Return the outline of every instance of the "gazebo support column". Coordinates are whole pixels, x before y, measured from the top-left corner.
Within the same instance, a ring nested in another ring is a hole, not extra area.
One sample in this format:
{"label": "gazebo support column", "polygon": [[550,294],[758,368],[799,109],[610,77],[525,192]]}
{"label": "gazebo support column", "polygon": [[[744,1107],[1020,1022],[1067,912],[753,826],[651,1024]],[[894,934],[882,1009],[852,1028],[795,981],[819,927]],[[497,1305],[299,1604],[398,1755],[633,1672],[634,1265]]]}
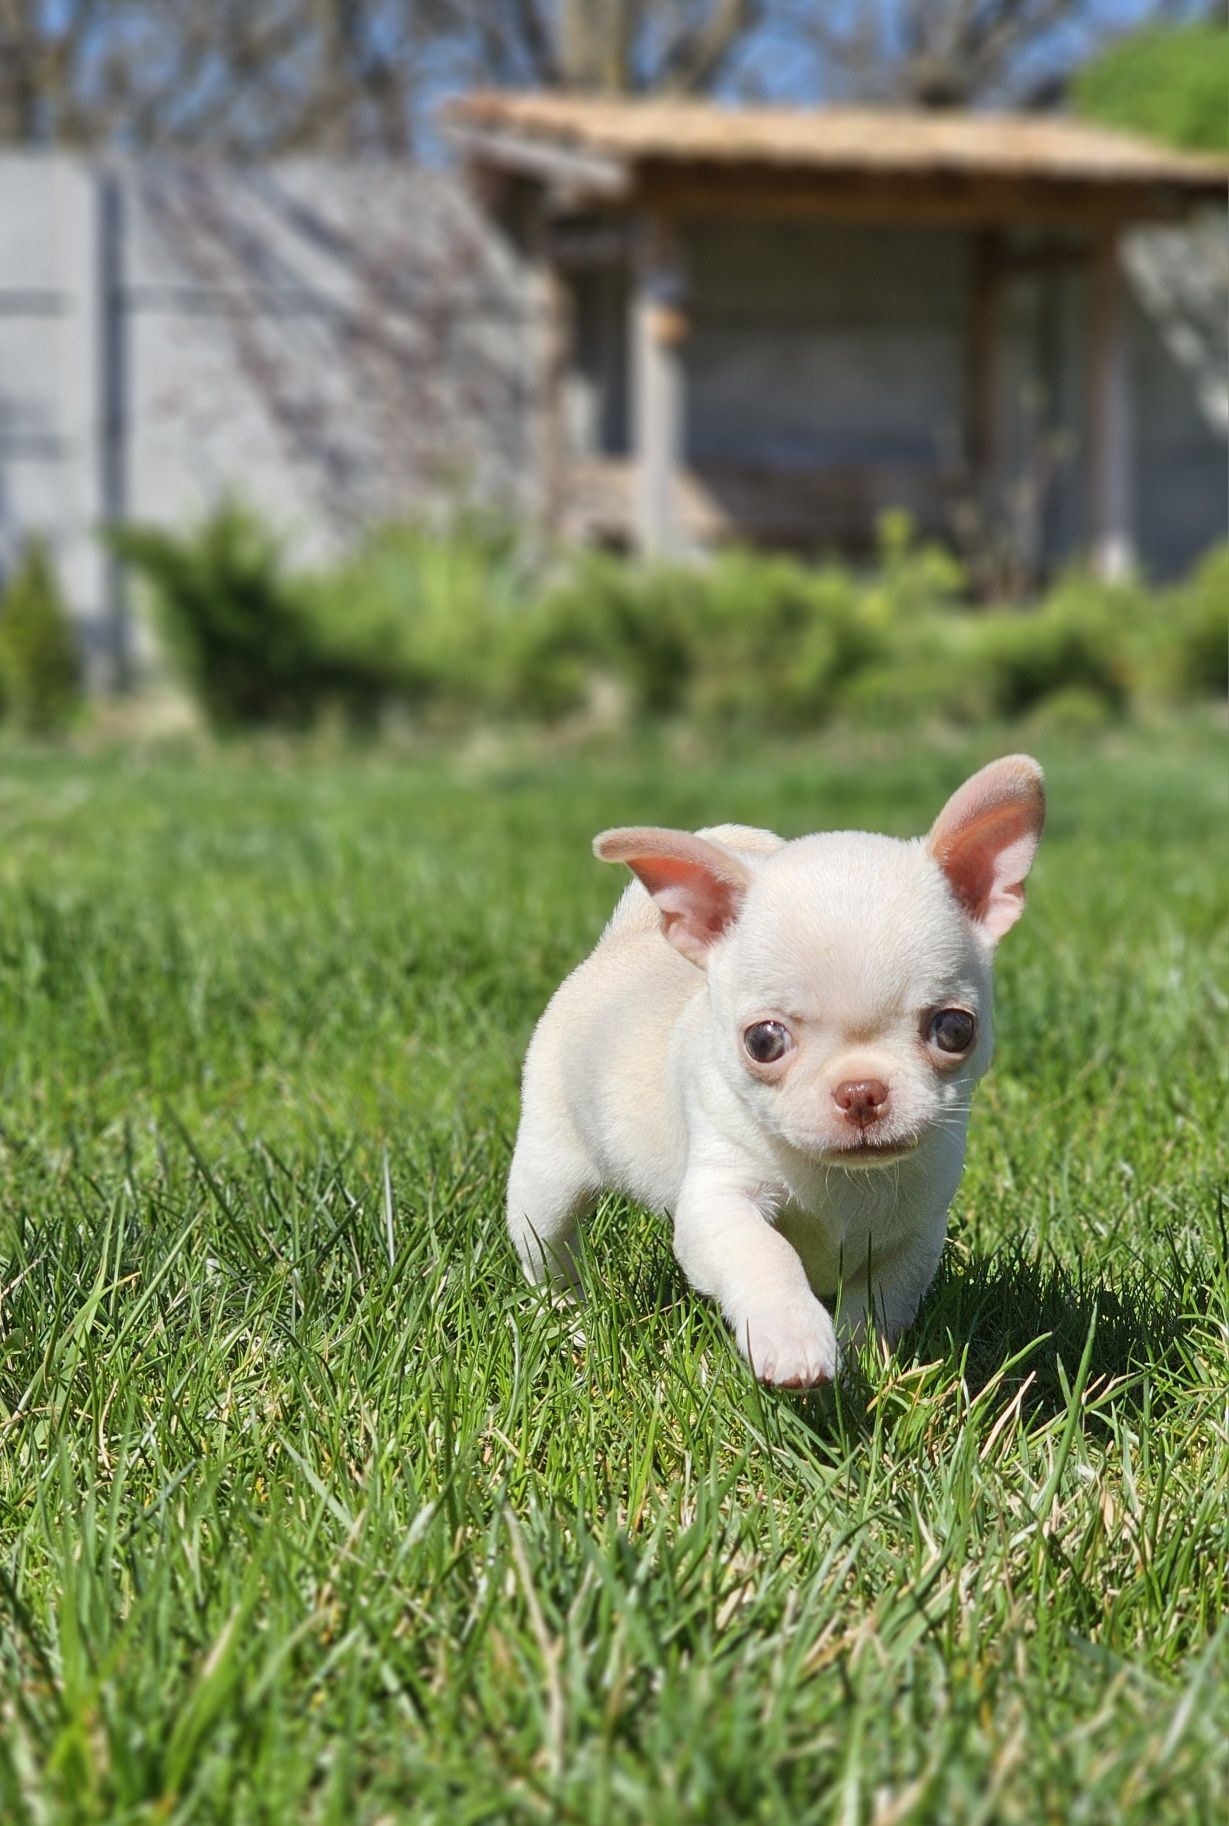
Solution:
{"label": "gazebo support column", "polygon": [[1118,232],[1106,230],[1096,236],[1090,265],[1088,327],[1088,404],[1086,486],[1089,561],[1096,576],[1111,582],[1129,573],[1134,559],[1132,482],[1133,466],[1130,375],[1125,296],[1120,265]]}
{"label": "gazebo support column", "polygon": [[635,265],[632,304],[632,440],[634,459],[634,528],[637,550],[646,557],[664,554],[677,547],[676,481],[681,455],[682,384],[678,349],[686,328],[682,310],[682,284],[673,221],[663,214],[653,214],[645,222]]}
{"label": "gazebo support column", "polygon": [[[966,455],[980,517],[998,512],[1005,448],[1005,327],[1006,271],[1001,234],[985,229],[974,236],[969,297],[966,416]],[[983,538],[989,529],[981,527]]]}
{"label": "gazebo support column", "polygon": [[552,245],[550,220],[540,198],[529,206],[527,227],[522,231],[534,281],[539,331],[538,366],[539,382],[533,407],[537,523],[541,531],[553,539],[561,529],[565,504],[567,448],[564,390],[571,354],[572,329],[570,295]]}

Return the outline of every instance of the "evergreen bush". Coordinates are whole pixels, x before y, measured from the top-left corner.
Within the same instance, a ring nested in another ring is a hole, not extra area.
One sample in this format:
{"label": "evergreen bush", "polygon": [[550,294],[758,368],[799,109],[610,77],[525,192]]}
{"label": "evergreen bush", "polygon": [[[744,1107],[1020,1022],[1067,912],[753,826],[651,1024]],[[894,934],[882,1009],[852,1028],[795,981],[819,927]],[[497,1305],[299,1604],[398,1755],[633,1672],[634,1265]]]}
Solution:
{"label": "evergreen bush", "polygon": [[71,722],[81,698],[81,664],[75,636],[46,542],[37,538],[29,541],[0,601],[0,707],[6,720],[22,733],[40,735],[58,734]]}
{"label": "evergreen bush", "polygon": [[383,691],[382,672],[364,669],[353,655],[341,655],[322,640],[309,609],[307,587],[287,572],[277,540],[255,516],[235,502],[224,502],[193,532],[181,535],[142,525],[120,529],[111,535],[114,550],[149,584],[167,651],[212,727],[223,731],[268,724],[306,725],[331,701],[358,711]]}

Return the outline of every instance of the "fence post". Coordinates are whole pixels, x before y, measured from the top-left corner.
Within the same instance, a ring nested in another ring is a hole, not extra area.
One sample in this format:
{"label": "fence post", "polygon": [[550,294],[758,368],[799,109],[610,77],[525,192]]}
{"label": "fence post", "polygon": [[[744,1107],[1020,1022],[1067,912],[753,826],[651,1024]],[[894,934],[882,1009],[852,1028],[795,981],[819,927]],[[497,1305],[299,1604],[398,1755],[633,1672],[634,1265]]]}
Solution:
{"label": "fence post", "polygon": [[[121,172],[104,167],[99,174],[97,189],[98,227],[98,439],[99,495],[104,531],[122,524],[128,513],[128,396],[125,273],[125,199]],[[104,638],[109,685],[117,694],[129,690],[132,680],[131,636],[127,587],[123,564],[114,552],[107,548],[103,560]]]}

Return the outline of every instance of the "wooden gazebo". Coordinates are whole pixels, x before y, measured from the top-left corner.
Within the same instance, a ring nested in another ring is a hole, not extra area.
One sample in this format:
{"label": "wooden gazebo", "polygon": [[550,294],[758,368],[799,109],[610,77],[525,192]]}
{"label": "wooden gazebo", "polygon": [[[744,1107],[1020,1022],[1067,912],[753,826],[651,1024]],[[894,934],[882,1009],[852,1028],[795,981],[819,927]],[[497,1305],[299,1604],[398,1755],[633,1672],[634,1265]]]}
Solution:
{"label": "wooden gazebo", "polygon": [[737,109],[697,102],[495,93],[469,96],[450,109],[449,128],[490,206],[517,232],[542,284],[544,332],[538,381],[540,493],[544,517],[563,530],[658,553],[735,537],[792,543],[865,542],[881,509],[898,504],[938,531],[961,489],[988,501],[1015,460],[1012,381],[1020,379],[1020,330],[1011,323],[1011,286],[1075,276],[1079,308],[1054,368],[1067,376],[1081,497],[1079,541],[1103,575],[1119,574],[1133,555],[1132,408],[1120,242],[1133,225],[1170,220],[1225,196],[1224,166],[1062,119],[838,110]]}

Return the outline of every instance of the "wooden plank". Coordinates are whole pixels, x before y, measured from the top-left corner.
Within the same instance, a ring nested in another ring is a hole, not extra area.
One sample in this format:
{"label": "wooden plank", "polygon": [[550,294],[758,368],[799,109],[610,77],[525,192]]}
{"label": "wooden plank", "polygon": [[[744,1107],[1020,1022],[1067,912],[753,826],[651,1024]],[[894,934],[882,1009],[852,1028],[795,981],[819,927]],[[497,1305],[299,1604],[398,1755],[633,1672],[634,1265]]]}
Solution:
{"label": "wooden plank", "polygon": [[589,151],[552,144],[493,129],[475,128],[455,123],[445,126],[446,137],[455,145],[467,162],[480,169],[493,166],[499,170],[533,178],[567,192],[608,197],[624,197],[630,188],[629,168],[620,161]]}
{"label": "wooden plank", "polygon": [[[103,170],[97,182],[98,240],[97,296],[99,317],[98,470],[103,526],[121,526],[129,514],[129,471],[131,459],[130,340],[125,290],[130,249],[124,186],[115,172]],[[115,553],[104,547],[105,627],[111,689],[122,696],[133,684],[133,641],[128,582],[124,565]]]}
{"label": "wooden plank", "polygon": [[1134,558],[1132,421],[1129,347],[1118,235],[1106,232],[1095,239],[1090,260],[1088,312],[1088,386],[1086,447],[1089,559],[1096,574],[1107,580],[1119,579],[1131,570]]}
{"label": "wooden plank", "polygon": [[708,546],[746,538],[765,543],[813,549],[830,544],[866,551],[874,547],[879,517],[890,508],[907,510],[924,533],[940,533],[947,524],[947,506],[957,482],[955,472],[933,468],[870,463],[799,469],[784,469],[714,465],[685,470],[680,479],[680,516],[690,540]]}
{"label": "wooden plank", "polygon": [[972,251],[968,321],[966,420],[966,454],[979,499],[986,503],[994,499],[1000,479],[1004,450],[1005,384],[1005,313],[1007,282],[1002,236],[990,229],[974,236]]}
{"label": "wooden plank", "polygon": [[965,175],[934,175],[888,178],[875,174],[781,171],[768,175],[713,166],[703,169],[645,166],[635,190],[649,208],[660,208],[679,215],[752,215],[764,219],[819,219],[850,222],[998,227],[1010,224],[1082,229],[1117,226],[1125,220],[1178,220],[1190,213],[1192,201],[1177,191],[1154,185],[1106,186]]}
{"label": "wooden plank", "polygon": [[550,253],[548,219],[539,197],[535,201],[527,236],[527,249],[535,285],[540,341],[535,409],[535,445],[539,526],[550,536],[559,530],[563,513],[567,456],[566,414],[564,393],[572,340],[571,301],[568,287]]}
{"label": "wooden plank", "polygon": [[1039,277],[1043,278],[1058,277],[1081,268],[1087,259],[1086,249],[1078,239],[1068,238],[1060,240],[1049,240],[1034,246],[1011,248],[1004,246],[1001,253],[1002,263],[1011,278]]}
{"label": "wooden plank", "polygon": [[[865,464],[786,469],[748,465],[705,465],[680,468],[676,477],[676,512],[681,539],[689,545],[704,546],[745,539],[812,550],[829,543],[868,551],[873,546],[879,514],[892,507],[907,509],[923,532],[941,534],[948,530],[950,509],[967,487],[960,469]],[[574,463],[569,470],[565,528],[575,538],[624,545],[636,541],[637,477],[634,463],[621,459],[593,458]]]}
{"label": "wooden plank", "polygon": [[558,264],[570,270],[615,265],[627,260],[631,249],[630,227],[625,215],[608,213],[601,217],[589,216],[581,220],[555,220],[549,229],[548,245],[551,256]]}
{"label": "wooden plank", "polygon": [[644,555],[661,555],[675,548],[679,540],[674,501],[675,479],[681,452],[682,384],[678,352],[682,319],[682,277],[674,222],[670,216],[656,212],[645,221],[635,262],[632,297],[632,443],[636,468],[635,543]]}

